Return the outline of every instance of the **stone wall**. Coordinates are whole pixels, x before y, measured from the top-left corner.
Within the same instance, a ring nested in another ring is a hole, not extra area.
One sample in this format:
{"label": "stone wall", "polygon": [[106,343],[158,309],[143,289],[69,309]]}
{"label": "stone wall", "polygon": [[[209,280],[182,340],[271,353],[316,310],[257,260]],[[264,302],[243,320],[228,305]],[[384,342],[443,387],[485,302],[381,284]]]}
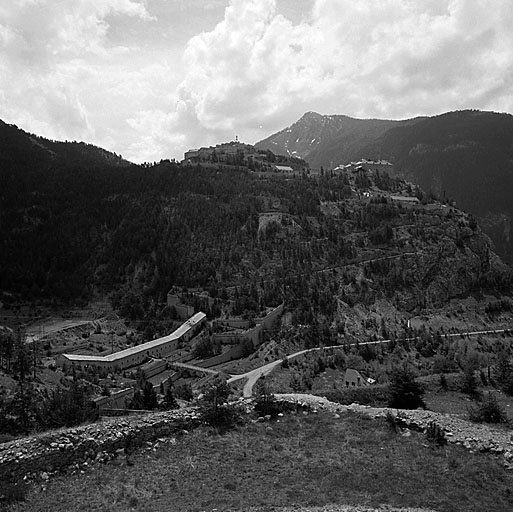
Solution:
{"label": "stone wall", "polygon": [[6,443],[0,444],[0,482],[18,481],[26,476],[58,471],[70,467],[88,463],[92,461],[107,461],[115,457],[118,453],[157,438],[173,435],[197,426],[199,421],[196,409],[191,408],[178,411],[162,412],[127,418],[105,418],[96,423],[69,429],[63,429],[35,435]]}

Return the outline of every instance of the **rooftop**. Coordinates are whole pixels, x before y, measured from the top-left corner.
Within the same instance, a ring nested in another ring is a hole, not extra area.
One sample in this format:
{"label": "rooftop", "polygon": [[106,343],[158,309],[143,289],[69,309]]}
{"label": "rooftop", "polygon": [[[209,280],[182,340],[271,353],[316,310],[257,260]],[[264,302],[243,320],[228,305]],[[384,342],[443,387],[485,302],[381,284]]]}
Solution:
{"label": "rooftop", "polygon": [[104,356],[95,356],[71,354],[62,354],[71,361],[109,362],[114,362],[129,356],[139,353],[139,352],[157,347],[164,343],[178,339],[196,325],[203,321],[206,317],[206,314],[202,312],[198,312],[181,325],[180,327],[170,334],[164,337],[159,338],[115,353]]}

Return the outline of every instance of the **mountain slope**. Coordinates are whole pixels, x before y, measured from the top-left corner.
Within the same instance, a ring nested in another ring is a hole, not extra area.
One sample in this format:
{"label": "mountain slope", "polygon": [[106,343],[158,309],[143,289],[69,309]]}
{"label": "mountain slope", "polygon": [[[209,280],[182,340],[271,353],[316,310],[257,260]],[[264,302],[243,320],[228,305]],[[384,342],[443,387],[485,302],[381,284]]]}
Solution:
{"label": "mountain slope", "polygon": [[63,142],[51,140],[28,133],[14,125],[8,124],[0,120],[0,166],[5,169],[15,166],[19,169],[23,167],[38,168],[61,164],[71,164],[83,166],[92,165],[100,165],[119,166],[128,164],[121,156],[90,144],[79,142]]}
{"label": "mountain slope", "polygon": [[323,115],[313,112],[307,112],[297,122],[281,131],[257,143],[256,147],[260,149],[269,149],[275,153],[304,158],[314,167],[332,167],[350,160],[360,158],[362,149],[382,135],[389,129],[399,125],[413,123],[417,120],[398,121],[371,119],[357,119],[342,115]]}
{"label": "mountain slope", "polygon": [[[494,242],[500,255],[509,261],[513,261],[513,238],[512,234],[513,204],[510,199],[513,193],[513,115],[468,110],[447,113],[438,116],[401,121],[355,120],[344,116],[322,116],[311,113],[305,114],[298,122],[257,144],[263,147],[274,147],[282,151],[295,150],[314,167],[333,167],[339,164],[362,158],[379,158],[391,161],[399,175],[440,196],[445,195],[455,200],[458,206],[473,214]],[[310,143],[303,142],[307,136]]]}
{"label": "mountain slope", "polygon": [[475,215],[484,229],[492,238],[500,254],[509,260],[513,261],[513,249],[511,231],[511,220],[513,216],[513,204],[511,200],[513,192],[513,115],[489,112],[470,111],[459,111],[421,120],[413,126],[396,126],[362,150],[371,155],[388,159],[394,163],[396,172],[421,186],[424,190],[431,191],[440,196],[445,195],[454,199],[459,207]]}

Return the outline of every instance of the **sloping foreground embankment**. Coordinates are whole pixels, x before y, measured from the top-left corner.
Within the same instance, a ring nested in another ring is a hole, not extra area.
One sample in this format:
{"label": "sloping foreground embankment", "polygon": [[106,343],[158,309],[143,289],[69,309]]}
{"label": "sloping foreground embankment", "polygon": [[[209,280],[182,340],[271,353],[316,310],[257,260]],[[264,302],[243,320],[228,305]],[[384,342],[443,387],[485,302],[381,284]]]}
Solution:
{"label": "sloping foreground embankment", "polygon": [[503,457],[505,466],[513,471],[513,430],[485,424],[477,424],[456,416],[423,410],[402,410],[386,408],[376,408],[354,404],[346,406],[331,402],[325,398],[304,394],[281,394],[275,396],[281,400],[291,401],[317,409],[327,410],[335,413],[352,411],[361,413],[373,418],[385,418],[388,412],[397,417],[400,425],[413,430],[424,431],[433,422],[444,430],[448,442],[459,444],[470,450],[484,452],[489,452]]}
{"label": "sloping foreground embankment", "polygon": [[[196,427],[200,422],[199,415],[195,407],[176,411],[161,412],[129,417],[104,419],[102,422],[68,429],[63,429],[34,435],[0,445],[0,482],[15,481],[27,476],[56,471],[94,461],[106,461],[145,443],[162,437],[171,436]],[[314,411],[323,409],[336,414],[351,411],[358,412],[374,418],[384,417],[389,412],[398,417],[400,425],[413,430],[425,430],[431,422],[437,423],[445,432],[449,442],[460,444],[470,450],[486,452],[502,457],[506,468],[513,470],[513,431],[486,425],[475,424],[458,417],[420,410],[411,411],[369,407],[358,405],[345,406],[331,402],[324,398],[305,394],[276,395],[279,400],[284,400],[311,407]]]}

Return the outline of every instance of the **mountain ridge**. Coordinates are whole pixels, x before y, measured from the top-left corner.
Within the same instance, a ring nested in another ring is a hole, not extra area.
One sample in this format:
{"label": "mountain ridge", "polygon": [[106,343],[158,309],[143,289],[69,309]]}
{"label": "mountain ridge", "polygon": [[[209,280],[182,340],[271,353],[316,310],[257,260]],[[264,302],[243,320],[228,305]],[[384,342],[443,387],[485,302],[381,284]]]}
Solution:
{"label": "mountain ridge", "polygon": [[[304,146],[301,150],[302,157],[313,167],[333,168],[337,165],[364,158],[390,160],[394,165],[395,173],[417,184],[427,191],[439,196],[445,195],[454,199],[458,205],[476,217],[495,244],[501,256],[513,263],[513,235],[512,231],[513,207],[509,199],[513,193],[513,116],[509,114],[475,110],[462,110],[440,114],[436,116],[415,118],[399,121],[386,121],[377,125],[375,120],[351,120],[347,126],[347,131],[335,130],[335,134],[329,138],[329,132],[319,127],[324,124],[330,124],[333,116],[323,116],[323,121],[316,117],[316,124],[308,123],[310,140],[323,136],[322,144]],[[285,143],[292,139],[297,139],[305,130],[305,116],[289,127],[257,143],[257,147],[265,148],[272,146],[278,151],[286,152],[289,148]]]}

